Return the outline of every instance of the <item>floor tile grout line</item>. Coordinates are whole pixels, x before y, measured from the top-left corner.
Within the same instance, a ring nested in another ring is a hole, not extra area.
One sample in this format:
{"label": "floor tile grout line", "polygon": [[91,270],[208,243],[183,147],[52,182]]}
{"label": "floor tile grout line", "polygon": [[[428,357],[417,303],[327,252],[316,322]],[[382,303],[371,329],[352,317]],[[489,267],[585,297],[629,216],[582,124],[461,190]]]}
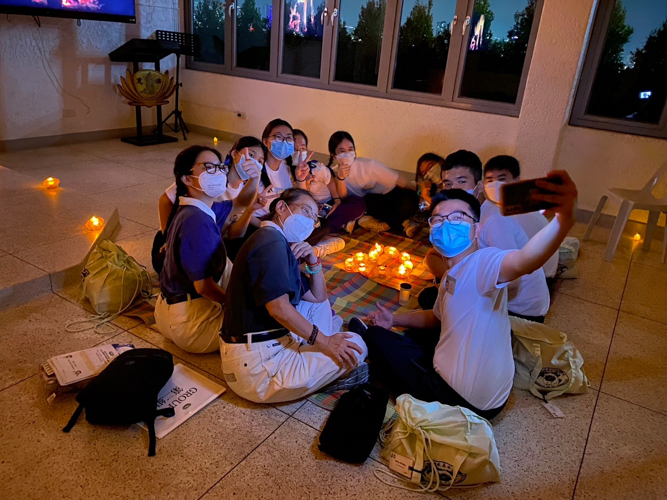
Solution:
{"label": "floor tile grout line", "polygon": [[597,394],[590,421],[585,443],[582,452],[581,459],[577,475],[575,481],[572,496],[572,500],[575,500],[577,488],[582,471],[586,453],[594,422],[595,416],[600,398],[600,396],[603,392],[604,379],[609,361],[613,344],[613,342],[620,317],[621,311],[621,307],[629,279],[634,253],[634,249],[633,249],[629,265],[627,271],[626,277],[618,308],[614,326],[610,340],[608,350],[603,369]]}
{"label": "floor tile grout line", "polygon": [[291,416],[287,416],[289,417],[286,419],[279,425],[256,446],[251,450],[235,465],[221,477],[207,490],[197,499],[202,500],[206,495],[222,481],[238,467],[251,455],[260,447],[274,434],[292,418]]}
{"label": "floor tile grout line", "polygon": [[0,388],[0,393],[4,392],[4,391],[9,389],[30,379],[38,375],[40,373],[35,373],[11,384],[1,389]]}
{"label": "floor tile grout line", "polygon": [[601,391],[597,391],[604,394],[610,397],[638,407],[656,414],[667,417],[667,413],[647,407],[632,401],[623,398],[613,394],[607,392]]}

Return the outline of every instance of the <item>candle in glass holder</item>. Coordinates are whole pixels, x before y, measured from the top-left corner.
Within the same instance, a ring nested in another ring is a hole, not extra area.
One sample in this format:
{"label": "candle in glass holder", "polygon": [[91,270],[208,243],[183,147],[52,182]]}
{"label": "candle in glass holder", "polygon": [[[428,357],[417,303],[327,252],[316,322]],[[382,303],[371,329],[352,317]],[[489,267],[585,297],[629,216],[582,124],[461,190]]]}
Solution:
{"label": "candle in glass holder", "polygon": [[389,247],[385,249],[385,253],[390,257],[396,257],[398,254],[398,250],[394,247]]}
{"label": "candle in glass holder", "polygon": [[364,274],[367,272],[367,268],[365,262],[364,264],[363,262],[358,265],[358,272],[362,274]]}
{"label": "candle in glass holder", "polygon": [[387,274],[387,267],[385,266],[379,266],[377,269],[377,277],[380,278],[386,278]]}
{"label": "candle in glass holder", "polygon": [[54,189],[58,188],[60,181],[59,179],[51,177],[47,177],[42,183],[42,186],[46,189]]}
{"label": "candle in glass holder", "polygon": [[401,265],[397,267],[395,272],[395,276],[399,278],[405,278],[410,275],[410,271],[403,265],[405,264],[401,264]]}
{"label": "candle in glass holder", "polygon": [[373,247],[373,249],[378,255],[382,253],[384,249],[383,245],[382,245],[378,243],[374,243],[376,244]]}
{"label": "candle in glass holder", "polygon": [[409,253],[405,252],[401,254],[401,260],[404,262],[412,260],[409,254]]}
{"label": "candle in glass holder", "polygon": [[355,254],[355,260],[358,262],[363,262],[366,260],[365,255],[363,252],[359,252]]}
{"label": "candle in glass holder", "polygon": [[408,260],[403,262],[403,266],[408,270],[412,270],[414,267],[414,265],[412,261]]}
{"label": "candle in glass holder", "polygon": [[377,252],[378,251],[374,249],[370,251],[368,255],[371,262],[377,262],[377,261],[379,257],[379,253]]}
{"label": "candle in glass holder", "polygon": [[352,257],[345,259],[345,269],[348,271],[355,271],[355,266],[356,268],[355,262],[353,257]]}
{"label": "candle in glass holder", "polygon": [[103,218],[95,216],[92,216],[86,223],[84,228],[88,231],[97,231],[103,228],[105,222]]}

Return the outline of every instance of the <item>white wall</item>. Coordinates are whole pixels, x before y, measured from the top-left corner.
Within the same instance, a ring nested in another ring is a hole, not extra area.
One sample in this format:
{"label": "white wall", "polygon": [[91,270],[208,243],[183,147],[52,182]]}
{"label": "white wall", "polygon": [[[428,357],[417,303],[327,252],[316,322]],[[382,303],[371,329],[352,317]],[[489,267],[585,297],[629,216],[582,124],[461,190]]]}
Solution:
{"label": "white wall", "polygon": [[[338,129],[348,130],[355,138],[360,154],[376,158],[397,169],[414,170],[416,158],[430,149],[444,155],[460,148],[475,150],[483,161],[499,153],[515,154],[522,163],[525,177],[542,175],[554,166],[568,169],[579,186],[581,208],[593,210],[606,187],[640,187],[667,157],[667,141],[568,126],[567,123],[595,0],[545,0],[520,117],[516,118],[339,93],[189,70],[184,71],[184,113],[187,121],[212,128],[244,134],[260,135],[265,123],[276,117],[282,117],[309,134],[314,149],[325,153],[328,136]],[[615,213],[616,205],[609,203],[606,212]],[[236,118],[236,111],[246,113],[246,119]]]}
{"label": "white wall", "polygon": [[[41,18],[41,29],[30,16],[11,15],[9,23],[5,15],[0,15],[0,141],[130,127],[134,125],[134,111],[123,100],[116,90],[116,85],[129,66],[125,63],[111,63],[107,54],[131,38],[147,38],[157,29],[178,30],[178,0],[137,0],[137,25],[83,20],[79,28],[74,19]],[[154,122],[154,111],[144,111],[144,123]],[[174,65],[172,60],[165,59],[162,70]]]}

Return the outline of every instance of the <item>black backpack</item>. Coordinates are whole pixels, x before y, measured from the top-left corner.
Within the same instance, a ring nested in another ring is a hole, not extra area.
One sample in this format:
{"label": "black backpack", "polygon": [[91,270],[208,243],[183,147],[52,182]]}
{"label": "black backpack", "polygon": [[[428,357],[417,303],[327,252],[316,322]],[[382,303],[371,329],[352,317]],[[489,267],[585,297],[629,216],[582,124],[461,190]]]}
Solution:
{"label": "black backpack", "polygon": [[156,439],[155,434],[154,421],[157,416],[173,417],[175,413],[173,408],[157,410],[158,394],[173,374],[173,358],[169,352],[159,349],[142,348],[129,350],[122,353],[115,359],[77,395],[76,399],[79,404],[67,425],[63,428],[63,432],[69,432],[76,423],[83,410],[86,409],[86,419],[90,424],[109,425],[129,425],[143,421],[149,428],[149,456],[155,456]]}
{"label": "black backpack", "polygon": [[369,456],[375,444],[382,426],[389,398],[385,392],[369,384],[364,384],[353,388],[343,395],[329,417],[319,439],[319,449],[335,458],[350,463],[356,464],[363,463]]}

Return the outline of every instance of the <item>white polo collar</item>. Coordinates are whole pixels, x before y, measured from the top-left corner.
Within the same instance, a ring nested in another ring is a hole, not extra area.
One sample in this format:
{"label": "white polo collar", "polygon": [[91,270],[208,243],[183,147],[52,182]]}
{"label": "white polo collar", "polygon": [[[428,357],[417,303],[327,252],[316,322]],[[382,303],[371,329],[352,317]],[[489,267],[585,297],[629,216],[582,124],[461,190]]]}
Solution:
{"label": "white polo collar", "polygon": [[214,223],[218,221],[215,212],[210,207],[200,200],[191,197],[179,196],[179,205],[193,206],[198,208],[202,211],[208,215],[213,219]]}

